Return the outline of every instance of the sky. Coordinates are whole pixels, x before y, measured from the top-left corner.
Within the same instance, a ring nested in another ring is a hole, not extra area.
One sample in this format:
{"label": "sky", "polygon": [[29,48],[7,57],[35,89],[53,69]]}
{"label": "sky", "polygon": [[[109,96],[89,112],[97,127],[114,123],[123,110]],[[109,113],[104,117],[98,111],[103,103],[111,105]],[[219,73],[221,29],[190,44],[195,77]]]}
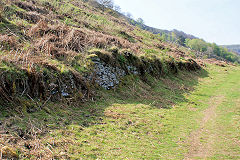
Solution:
{"label": "sky", "polygon": [[240,44],[240,0],[114,0],[115,4],[120,6],[122,12],[129,12],[135,19],[139,18],[143,19],[145,24],[149,26],[161,29],[173,30],[174,29],[180,30],[198,37],[203,39],[208,42],[214,42],[220,45]]}

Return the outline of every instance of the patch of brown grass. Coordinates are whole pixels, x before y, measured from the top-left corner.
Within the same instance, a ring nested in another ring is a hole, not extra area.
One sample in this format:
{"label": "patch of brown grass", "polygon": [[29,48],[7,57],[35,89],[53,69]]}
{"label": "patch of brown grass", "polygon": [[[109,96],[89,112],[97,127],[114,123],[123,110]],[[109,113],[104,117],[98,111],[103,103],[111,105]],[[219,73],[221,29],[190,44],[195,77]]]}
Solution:
{"label": "patch of brown grass", "polygon": [[133,44],[126,40],[118,37],[105,34],[98,32],[85,29],[76,29],[68,27],[64,25],[57,25],[49,26],[46,21],[41,21],[35,25],[29,30],[28,35],[35,38],[34,46],[39,52],[43,52],[49,55],[53,56],[70,51],[78,53],[83,52],[87,49],[92,47],[105,49],[112,46],[116,46],[122,48],[130,49],[136,52],[141,48],[139,44]]}
{"label": "patch of brown grass", "polygon": [[0,48],[4,50],[8,50],[12,48],[15,49],[17,48],[17,42],[16,37],[11,35],[12,36],[6,35],[0,35]]}
{"label": "patch of brown grass", "polygon": [[104,115],[107,117],[115,119],[121,119],[125,118],[124,114],[122,114],[115,112],[111,110],[108,110],[104,112]]}
{"label": "patch of brown grass", "polygon": [[[6,120],[4,124],[0,126],[1,130],[0,135],[0,149],[2,152],[2,158],[15,159],[21,158],[22,159],[26,158],[30,158],[35,155],[36,159],[42,159],[44,156],[44,159],[50,159],[54,156],[52,152],[49,148],[49,146],[45,146],[43,142],[37,136],[42,134],[42,130],[33,125],[33,124],[29,119],[29,127],[28,132],[26,132],[18,128],[14,127],[11,123],[13,123],[13,117],[12,119]],[[13,133],[9,133],[9,127],[10,125],[13,130],[17,131]],[[19,150],[21,157],[18,157],[17,153],[17,149]],[[22,120],[18,117],[14,117],[15,120]],[[8,127],[4,127],[7,125]],[[4,129],[8,128],[8,130]]]}

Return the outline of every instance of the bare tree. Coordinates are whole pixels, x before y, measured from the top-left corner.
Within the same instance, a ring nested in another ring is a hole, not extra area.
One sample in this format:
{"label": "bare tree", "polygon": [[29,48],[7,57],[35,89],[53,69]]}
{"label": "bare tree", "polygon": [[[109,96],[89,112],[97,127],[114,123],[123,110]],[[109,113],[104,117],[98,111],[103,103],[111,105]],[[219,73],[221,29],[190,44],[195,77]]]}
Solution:
{"label": "bare tree", "polygon": [[116,5],[115,4],[114,9],[115,11],[120,12],[121,12],[121,10],[120,6]]}
{"label": "bare tree", "polygon": [[138,18],[137,21],[139,24],[144,24],[144,20],[142,18]]}
{"label": "bare tree", "polygon": [[98,3],[108,8],[109,8],[113,9],[114,5],[113,1],[111,0],[97,0]]}

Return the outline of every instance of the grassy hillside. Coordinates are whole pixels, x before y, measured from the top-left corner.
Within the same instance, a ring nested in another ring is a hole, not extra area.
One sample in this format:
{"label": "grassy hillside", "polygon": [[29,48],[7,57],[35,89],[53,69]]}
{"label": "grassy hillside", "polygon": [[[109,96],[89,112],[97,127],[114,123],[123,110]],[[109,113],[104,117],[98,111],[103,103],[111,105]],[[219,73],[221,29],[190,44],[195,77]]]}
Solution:
{"label": "grassy hillside", "polygon": [[231,51],[232,51],[240,55],[240,45],[226,45],[222,46],[225,47]]}
{"label": "grassy hillside", "polygon": [[[0,10],[0,102],[0,140],[1,158],[16,159],[143,159],[153,159],[164,158],[175,159],[193,156],[188,154],[190,143],[185,141],[191,132],[200,127],[195,118],[201,118],[203,110],[207,108],[206,104],[213,95],[228,92],[232,89],[236,89],[235,85],[238,81],[239,74],[239,68],[220,61],[196,59],[196,54],[193,50],[163,41],[159,36],[131,25],[114,11],[107,8],[99,8],[98,4],[91,1],[69,0],[16,0],[12,1],[2,0]],[[233,116],[238,121],[238,114],[232,114],[226,122],[229,126]],[[229,140],[228,145],[233,145],[234,151],[239,148]],[[230,104],[238,110],[235,100]],[[233,158],[237,157],[237,152],[232,152]],[[213,62],[219,66],[208,64]],[[231,128],[231,132],[235,135],[235,131]],[[221,151],[216,143],[217,151]],[[235,90],[232,94],[237,97]],[[220,158],[225,155],[217,154]],[[225,100],[230,103],[231,98]],[[217,89],[222,86],[224,90]],[[219,121],[225,120],[219,117]],[[227,135],[224,131],[221,135]]]}
{"label": "grassy hillside", "polygon": [[171,42],[176,42],[182,45],[184,45],[185,38],[186,39],[196,39],[198,38],[192,35],[188,34],[187,34],[182,31],[179,31],[175,29],[171,31],[167,30],[158,29],[153,27],[148,26],[141,22],[139,22],[133,19],[129,18],[126,17],[127,20],[128,18],[129,23],[133,25],[138,26],[143,29],[153,33],[155,34],[159,34],[163,40]]}
{"label": "grassy hillside", "polygon": [[74,97],[74,99],[81,99],[85,101],[94,95],[94,89],[97,85],[108,89],[116,87],[119,83],[124,75],[137,74],[144,80],[148,74],[157,77],[176,73],[180,70],[196,70],[201,68],[192,58],[195,53],[183,47],[178,47],[164,42],[156,35],[133,26],[123,19],[119,19],[115,17],[113,10],[105,8],[105,10],[96,9],[92,3],[77,1],[59,1],[55,0],[50,2],[42,0],[32,1],[2,1],[1,20],[0,26],[1,64],[1,73],[3,78],[1,93],[2,104],[11,103],[15,106],[19,101],[16,97],[26,97],[32,99],[36,98],[44,101],[48,100],[61,99],[65,97]]}
{"label": "grassy hillside", "polygon": [[21,113],[13,112],[5,107],[1,108],[1,135],[0,144],[13,152],[12,155],[18,156],[22,159],[36,159],[40,158],[45,159],[155,159],[171,159],[196,158],[203,159],[207,158],[214,159],[239,159],[239,130],[238,126],[239,118],[239,83],[239,67],[220,67],[209,65],[206,71],[197,72],[193,73],[183,72],[177,76],[171,76],[161,79],[149,78],[148,85],[133,75],[126,77],[121,88],[114,90],[98,90],[98,100],[93,102],[84,103],[69,103],[69,101],[55,103],[51,102],[44,106],[42,110],[30,107],[25,108]]}

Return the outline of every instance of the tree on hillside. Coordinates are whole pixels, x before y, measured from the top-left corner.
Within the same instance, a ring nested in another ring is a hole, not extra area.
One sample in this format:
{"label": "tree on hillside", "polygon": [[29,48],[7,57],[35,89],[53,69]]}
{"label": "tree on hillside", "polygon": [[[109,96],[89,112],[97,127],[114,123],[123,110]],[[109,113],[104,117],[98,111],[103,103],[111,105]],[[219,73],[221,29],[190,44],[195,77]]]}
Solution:
{"label": "tree on hillside", "polygon": [[111,0],[92,0],[98,3],[97,4],[96,6],[95,4],[96,7],[102,9],[100,10],[105,11],[107,7],[108,8],[113,9],[114,5],[113,1]]}
{"label": "tree on hillside", "polygon": [[142,18],[138,18],[137,21],[139,24],[144,24],[144,20]]}
{"label": "tree on hillside", "polygon": [[114,5],[113,1],[111,0],[97,0],[98,3],[103,6],[103,7],[101,7],[104,12],[104,7],[109,8],[112,9],[113,9]]}
{"label": "tree on hillside", "polygon": [[114,10],[118,12],[121,12],[121,7],[117,5],[114,5]]}
{"label": "tree on hillside", "polygon": [[163,32],[161,35],[161,39],[164,41],[167,41],[167,37],[166,33]]}
{"label": "tree on hillside", "polygon": [[213,53],[216,55],[220,56],[220,47],[215,43],[212,44],[213,49]]}
{"label": "tree on hillside", "polygon": [[185,42],[186,38],[184,36],[180,35],[177,40],[177,43],[183,46],[185,46]]}
{"label": "tree on hillside", "polygon": [[204,52],[207,51],[208,44],[204,41],[200,39],[191,39],[193,40],[189,39],[186,39],[186,43],[185,41],[186,46],[192,49],[200,52]]}
{"label": "tree on hillside", "polygon": [[213,49],[210,44],[207,48],[206,54],[208,58],[213,57],[214,54]]}
{"label": "tree on hillside", "polygon": [[212,43],[208,43],[203,40],[199,39],[186,39],[186,43],[185,41],[186,46],[192,49],[203,53],[209,57],[210,58],[212,57],[217,58],[215,57],[227,60],[231,62],[234,62],[239,63],[240,59],[239,56],[238,56],[232,52],[229,52],[226,48],[216,45],[218,44]]}
{"label": "tree on hillside", "polygon": [[171,41],[174,42],[176,41],[176,37],[177,37],[175,33],[173,32],[171,32]]}

